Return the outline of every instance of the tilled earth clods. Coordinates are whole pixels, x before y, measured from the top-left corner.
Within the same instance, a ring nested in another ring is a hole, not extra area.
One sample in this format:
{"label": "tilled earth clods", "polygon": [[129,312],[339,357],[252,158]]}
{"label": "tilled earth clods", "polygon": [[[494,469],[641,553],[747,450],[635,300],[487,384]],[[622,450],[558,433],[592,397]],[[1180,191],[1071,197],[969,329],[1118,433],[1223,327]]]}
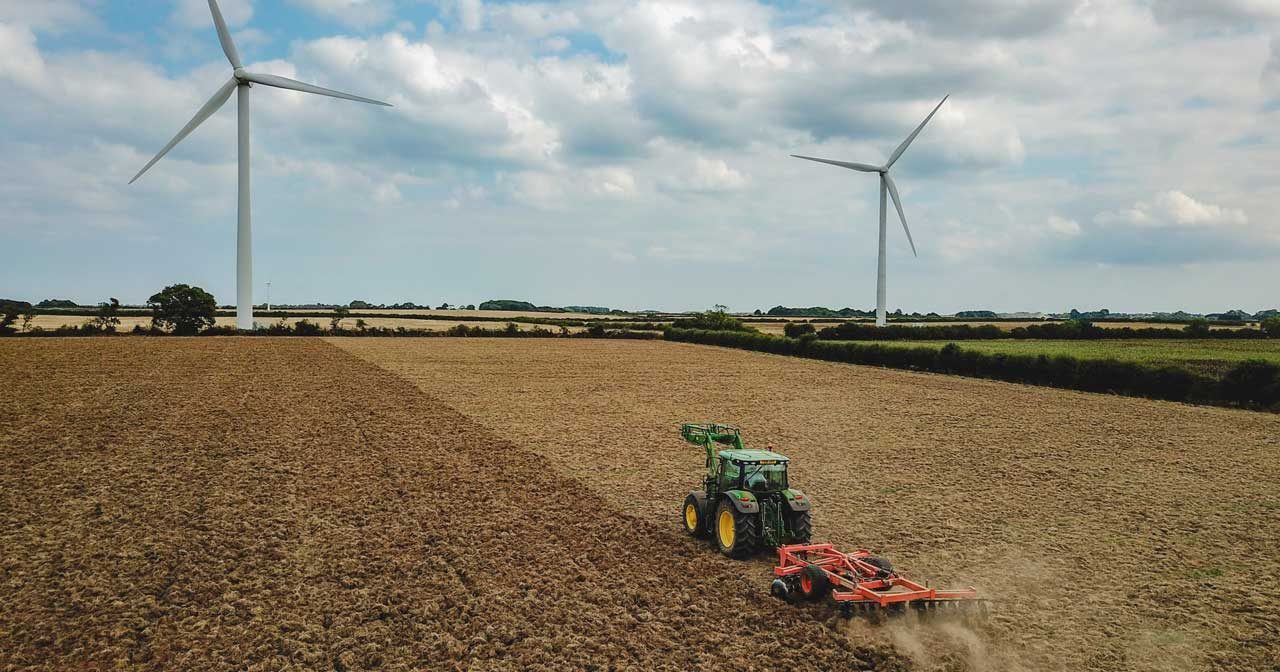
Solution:
{"label": "tilled earth clods", "polygon": [[34,339],[0,344],[0,660],[0,669],[360,669],[410,667],[426,669],[899,669],[908,661],[884,647],[861,643],[830,626],[829,612],[781,606],[737,566],[682,536],[677,526],[655,524],[562,473],[545,457],[479,424],[396,376],[315,339]]}

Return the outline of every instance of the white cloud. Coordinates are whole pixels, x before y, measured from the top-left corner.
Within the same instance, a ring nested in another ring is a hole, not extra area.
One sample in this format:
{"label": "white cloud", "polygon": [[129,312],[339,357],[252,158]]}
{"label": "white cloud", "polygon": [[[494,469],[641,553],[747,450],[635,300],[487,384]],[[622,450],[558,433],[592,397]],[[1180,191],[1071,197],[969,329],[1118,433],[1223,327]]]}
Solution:
{"label": "white cloud", "polygon": [[373,195],[375,202],[386,205],[401,202],[403,198],[402,194],[396,184],[388,182],[379,185],[376,187]]}
{"label": "white cloud", "polygon": [[0,5],[0,22],[13,24],[43,31],[60,32],[95,25],[97,21],[81,2],[74,0],[1,0]]}
{"label": "white cloud", "polygon": [[616,166],[610,166],[588,170],[586,175],[590,189],[597,194],[610,197],[628,197],[634,195],[636,188],[634,177],[628,169]]}
{"label": "white cloud", "polygon": [[[741,190],[749,184],[749,179],[740,172],[732,168],[723,160],[696,156],[679,169],[660,181],[662,188],[667,191],[677,192],[712,193],[721,193]],[[674,155],[666,161],[673,165],[681,159]]]}
{"label": "white cloud", "polygon": [[1079,223],[1072,219],[1065,218],[1057,215],[1051,215],[1047,221],[1047,226],[1050,231],[1056,234],[1067,237],[1074,237],[1080,235],[1081,229]]}
{"label": "white cloud", "polygon": [[1154,0],[1151,11],[1158,20],[1168,22],[1193,22],[1202,26],[1207,22],[1238,25],[1256,21],[1280,20],[1280,5],[1272,0]]}
{"label": "white cloud", "polygon": [[480,30],[483,26],[485,17],[485,6],[482,0],[451,0],[451,5],[447,5],[457,20],[460,27],[465,31],[472,32]]}
{"label": "white cloud", "polygon": [[1125,224],[1143,228],[1168,228],[1172,227],[1203,228],[1238,227],[1247,224],[1248,219],[1244,211],[1201,202],[1180,191],[1172,190],[1159,193],[1151,202],[1139,201],[1133,207],[1117,211],[1106,211],[1099,214],[1096,219],[1100,224]]}
{"label": "white cloud", "polygon": [[[489,7],[487,14],[490,28],[530,38],[537,38],[578,28],[581,23],[576,13],[570,10],[561,10],[552,5],[538,4],[496,4]],[[475,7],[464,10],[460,7],[463,23],[470,30],[479,29],[482,11],[477,0]]]}

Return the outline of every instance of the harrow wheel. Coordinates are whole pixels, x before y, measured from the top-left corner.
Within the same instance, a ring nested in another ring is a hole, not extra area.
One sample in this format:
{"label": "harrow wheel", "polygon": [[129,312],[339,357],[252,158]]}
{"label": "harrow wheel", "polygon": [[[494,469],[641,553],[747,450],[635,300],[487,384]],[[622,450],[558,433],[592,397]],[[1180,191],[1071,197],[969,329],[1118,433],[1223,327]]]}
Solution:
{"label": "harrow wheel", "polygon": [[686,498],[682,511],[682,516],[685,530],[690,536],[697,537],[705,536],[707,527],[703,524],[702,513],[698,505],[697,499],[692,495]]}
{"label": "harrow wheel", "polygon": [[752,555],[756,550],[759,539],[757,515],[739,513],[732,503],[726,499],[722,499],[716,510],[716,517],[713,522],[713,535],[716,545],[724,555],[734,558],[743,558]]}
{"label": "harrow wheel", "polygon": [[[864,562],[873,566],[879,570],[874,578],[878,579],[887,579],[893,575],[893,570],[892,565],[888,559],[882,557],[872,556],[864,559]],[[893,589],[890,587],[876,588],[872,590],[883,591],[888,591]]]}
{"label": "harrow wheel", "polygon": [[799,588],[801,596],[806,600],[815,601],[824,597],[831,591],[831,584],[825,572],[817,566],[808,564],[799,575]]}

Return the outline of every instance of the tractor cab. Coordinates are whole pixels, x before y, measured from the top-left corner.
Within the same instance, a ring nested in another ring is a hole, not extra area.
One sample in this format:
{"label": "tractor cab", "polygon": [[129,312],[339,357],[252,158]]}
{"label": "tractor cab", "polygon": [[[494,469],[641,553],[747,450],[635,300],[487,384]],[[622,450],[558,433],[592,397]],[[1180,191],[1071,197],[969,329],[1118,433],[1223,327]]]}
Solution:
{"label": "tractor cab", "polygon": [[755,492],[773,492],[786,490],[788,486],[787,479],[787,470],[788,458],[772,451],[742,449],[744,450],[723,450],[719,452],[716,478],[720,491],[739,489]]}

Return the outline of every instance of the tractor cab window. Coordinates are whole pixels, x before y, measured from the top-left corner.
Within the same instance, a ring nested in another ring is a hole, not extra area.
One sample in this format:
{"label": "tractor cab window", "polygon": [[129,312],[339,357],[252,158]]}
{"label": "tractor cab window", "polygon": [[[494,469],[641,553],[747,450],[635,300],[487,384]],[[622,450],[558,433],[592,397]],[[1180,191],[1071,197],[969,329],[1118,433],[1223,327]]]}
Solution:
{"label": "tractor cab window", "polygon": [[721,490],[725,490],[737,488],[741,470],[739,464],[733,461],[723,458],[720,462],[720,477],[719,481]]}
{"label": "tractor cab window", "polygon": [[777,464],[757,464],[744,466],[744,487],[749,490],[762,492],[782,490],[787,488],[786,463]]}

